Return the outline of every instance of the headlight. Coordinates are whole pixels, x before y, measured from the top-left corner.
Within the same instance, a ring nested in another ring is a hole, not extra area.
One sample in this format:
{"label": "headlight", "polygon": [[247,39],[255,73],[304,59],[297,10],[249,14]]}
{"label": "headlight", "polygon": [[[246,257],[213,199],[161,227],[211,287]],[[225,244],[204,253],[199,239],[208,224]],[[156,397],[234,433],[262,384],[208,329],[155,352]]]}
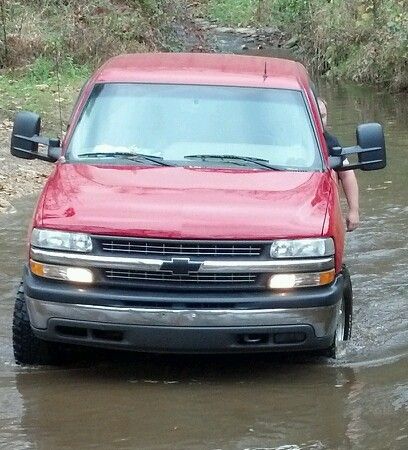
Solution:
{"label": "headlight", "polygon": [[273,241],[270,248],[270,254],[271,258],[276,258],[319,257],[333,255],[334,253],[334,241],[330,238],[309,238],[311,239],[279,240]]}
{"label": "headlight", "polygon": [[36,247],[56,250],[60,250],[80,252],[88,252],[92,251],[92,241],[89,235],[80,233],[62,232],[62,231],[43,229],[33,229],[31,237],[31,245]]}

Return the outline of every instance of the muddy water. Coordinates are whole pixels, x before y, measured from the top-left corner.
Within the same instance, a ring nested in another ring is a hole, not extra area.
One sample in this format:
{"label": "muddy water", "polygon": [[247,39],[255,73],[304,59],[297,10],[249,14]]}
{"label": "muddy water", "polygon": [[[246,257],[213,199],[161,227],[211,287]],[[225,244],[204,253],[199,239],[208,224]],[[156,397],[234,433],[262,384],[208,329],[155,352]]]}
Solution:
{"label": "muddy water", "polygon": [[389,162],[386,171],[358,173],[361,190],[362,223],[360,230],[348,235],[347,258],[355,289],[354,335],[342,359],[334,363],[308,356],[180,357],[88,352],[78,356],[80,362],[61,368],[20,368],[14,364],[11,343],[11,319],[14,293],[20,277],[24,254],[25,229],[35,201],[31,196],[16,204],[17,212],[0,218],[0,448],[9,449],[114,449],[389,449],[408,449],[408,210],[407,193],[408,155],[408,99],[357,87],[326,85],[321,83],[319,87],[328,100],[332,128],[344,144],[353,144],[355,123],[373,120],[382,122],[386,128]]}

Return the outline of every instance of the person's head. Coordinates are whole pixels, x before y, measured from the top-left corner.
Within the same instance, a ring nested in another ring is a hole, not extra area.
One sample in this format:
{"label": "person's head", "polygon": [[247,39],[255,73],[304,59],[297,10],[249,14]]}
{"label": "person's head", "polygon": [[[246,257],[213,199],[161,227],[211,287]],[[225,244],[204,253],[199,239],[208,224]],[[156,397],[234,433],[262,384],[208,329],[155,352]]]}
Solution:
{"label": "person's head", "polygon": [[324,129],[327,125],[327,104],[325,100],[323,98],[319,97],[318,98],[318,105],[320,112],[321,117]]}

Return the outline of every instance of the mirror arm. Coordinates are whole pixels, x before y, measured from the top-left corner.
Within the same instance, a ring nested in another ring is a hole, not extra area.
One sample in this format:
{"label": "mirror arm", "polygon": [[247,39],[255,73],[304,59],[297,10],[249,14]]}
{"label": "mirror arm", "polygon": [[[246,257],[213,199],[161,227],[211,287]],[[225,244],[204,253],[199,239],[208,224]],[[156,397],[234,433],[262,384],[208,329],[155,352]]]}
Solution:
{"label": "mirror arm", "polygon": [[331,168],[339,172],[344,171],[358,169],[372,165],[377,164],[383,162],[380,160],[376,160],[368,161],[363,163],[351,164],[344,166],[342,164],[341,159],[348,155],[355,154],[360,154],[375,151],[381,150],[381,147],[377,147],[363,148],[358,145],[354,146],[348,147],[334,147],[331,149],[330,156],[329,164]]}
{"label": "mirror arm", "polygon": [[379,147],[361,148],[360,146],[356,145],[357,146],[345,147],[333,147],[331,154],[333,156],[346,156],[352,154],[359,154],[368,152],[377,151],[381,150],[381,147]]}
{"label": "mirror arm", "polygon": [[48,157],[50,162],[55,162],[59,160],[59,157],[60,159],[62,155],[62,151],[61,147],[49,147],[48,150]]}
{"label": "mirror arm", "polygon": [[[39,153],[35,153],[35,158],[41,160],[48,162],[53,162],[57,161],[55,159],[45,155],[43,155]],[[14,149],[19,151],[23,153],[25,153],[29,155],[33,155],[33,152],[31,152],[22,148],[18,147],[13,147]]]}
{"label": "mirror arm", "polygon": [[350,164],[348,165],[335,168],[333,169],[340,172],[343,171],[358,169],[374,164],[380,163],[383,161],[381,160],[372,160],[374,161],[363,162],[365,163]]}
{"label": "mirror arm", "polygon": [[329,168],[330,168],[337,171],[338,169],[342,167],[343,162],[341,157],[329,155]]}
{"label": "mirror arm", "polygon": [[56,162],[60,156],[56,156],[55,152],[50,152],[51,149],[60,149],[60,139],[52,139],[44,137],[38,135],[34,135],[30,137],[15,134],[17,135],[13,135],[18,138],[23,140],[37,143],[48,147],[48,155],[44,155],[38,152],[32,152],[22,148],[14,146],[13,149],[29,155],[35,155],[35,158],[43,161],[50,162]]}
{"label": "mirror arm", "polygon": [[36,143],[47,146],[55,147],[59,147],[60,145],[60,139],[52,139],[45,137],[40,136],[38,135],[34,135],[31,137],[15,134],[14,136],[20,139]]}

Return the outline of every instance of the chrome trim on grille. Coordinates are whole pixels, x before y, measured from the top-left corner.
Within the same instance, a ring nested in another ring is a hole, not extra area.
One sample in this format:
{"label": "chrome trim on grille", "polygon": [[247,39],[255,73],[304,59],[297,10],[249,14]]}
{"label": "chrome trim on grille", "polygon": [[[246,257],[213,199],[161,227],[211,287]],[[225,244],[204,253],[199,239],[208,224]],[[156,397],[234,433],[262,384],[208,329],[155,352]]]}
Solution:
{"label": "chrome trim on grille", "polygon": [[168,255],[179,256],[213,257],[232,256],[243,256],[256,257],[262,254],[264,244],[254,244],[219,242],[212,243],[203,241],[187,241],[179,242],[175,241],[116,239],[101,238],[93,237],[100,245],[104,252],[134,254],[140,256],[164,256]]}
{"label": "chrome trim on grille", "polygon": [[37,261],[54,263],[57,264],[101,268],[129,269],[138,270],[159,271],[164,261],[163,260],[148,258],[123,257],[111,256],[103,256],[84,254],[78,254],[65,252],[51,251],[44,250],[31,247],[31,257]]}
{"label": "chrome trim on grille", "polygon": [[[263,273],[268,272],[279,273],[311,271],[318,271],[330,269],[334,267],[334,257],[324,257],[320,258],[276,260],[257,260],[253,261],[237,260],[232,261],[228,260],[215,260],[202,262],[198,272],[201,273],[235,273],[239,272],[250,273]],[[160,271],[162,264],[171,260],[149,258],[106,256],[43,250],[36,248],[31,248],[31,257],[35,260],[41,262],[47,262],[57,264],[87,267],[136,270],[149,271]]]}
{"label": "chrome trim on grille", "polygon": [[200,268],[200,272],[204,272],[225,273],[233,271],[234,272],[248,272],[265,273],[269,272],[278,273],[313,271],[319,271],[334,268],[334,257],[321,257],[323,258],[303,259],[271,260],[265,261],[261,260],[253,261],[205,261]]}

